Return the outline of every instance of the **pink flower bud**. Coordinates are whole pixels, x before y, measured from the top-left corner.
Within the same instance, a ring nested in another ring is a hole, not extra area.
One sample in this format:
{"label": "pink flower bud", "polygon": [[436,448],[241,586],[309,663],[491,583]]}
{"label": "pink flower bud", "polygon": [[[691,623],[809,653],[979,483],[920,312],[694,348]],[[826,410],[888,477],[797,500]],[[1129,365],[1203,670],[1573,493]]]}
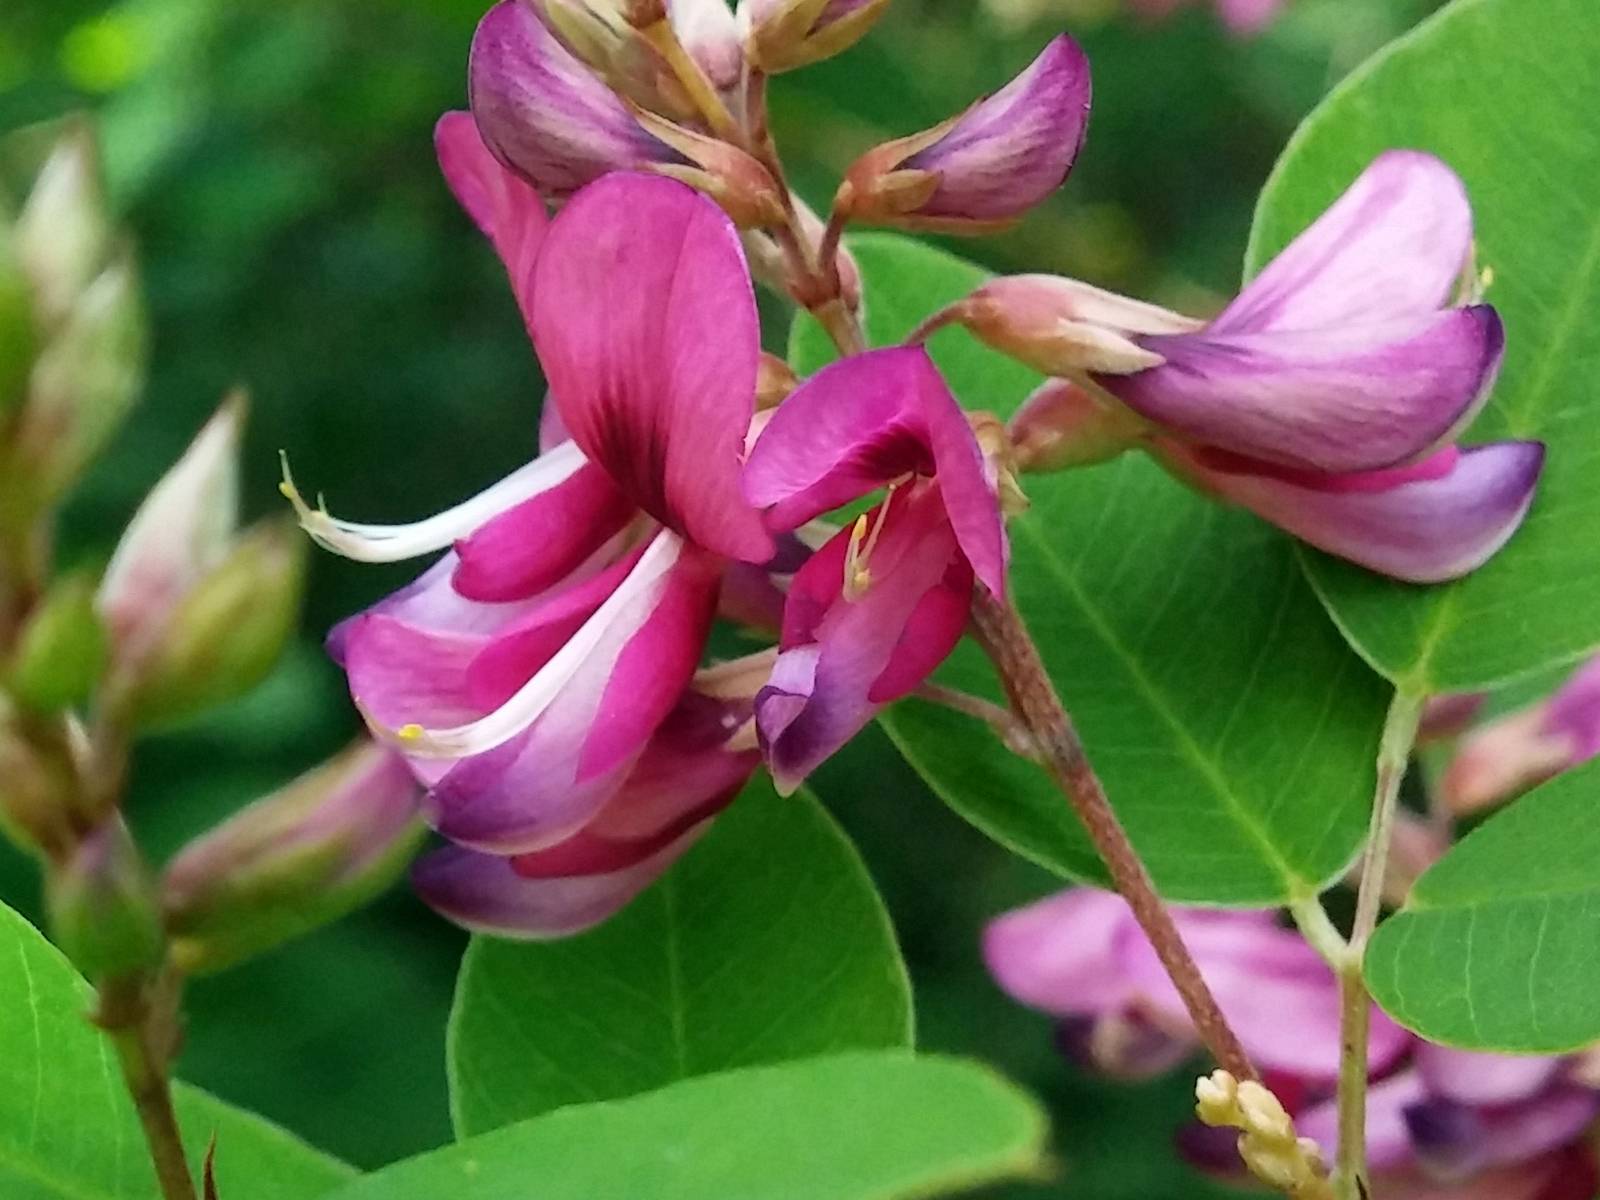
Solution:
{"label": "pink flower bud", "polygon": [[51,871],[47,884],[47,904],[53,938],[85,975],[94,980],[138,970],[159,960],[163,947],[163,934],[152,880],[121,816],[113,815],[84,839],[66,862]]}
{"label": "pink flower bud", "polygon": [[739,84],[744,60],[738,25],[733,12],[725,0],[668,0],[667,11],[674,33],[716,88],[725,92]]}
{"label": "pink flower bud", "polygon": [[781,191],[766,168],[747,152],[720,139],[696,132],[638,108],[634,115],[643,129],[682,155],[687,163],[654,163],[654,172],[681,180],[712,198],[740,228],[766,228],[783,224],[785,217]]}
{"label": "pink flower bud", "polygon": [[400,756],[362,742],[280,790],[250,806],[179,853],[166,870],[162,885],[163,903],[174,938],[174,957],[189,971],[213,971],[262,952],[342,916],[379,892],[398,876],[418,846],[423,830],[416,806],[422,792]]}
{"label": "pink flower bud", "polygon": [[741,0],[736,16],[746,32],[746,55],[755,66],[770,74],[795,69],[838,54],[865,35],[886,10],[889,0]]}
{"label": "pink flower bud", "polygon": [[1010,420],[1008,427],[1018,469],[1025,471],[1048,471],[1089,465],[1110,460],[1140,442],[1146,433],[1143,423],[1123,409],[1100,400],[1085,389],[1067,380],[1051,380],[1039,388]]}
{"label": "pink flower bud", "polygon": [[1003,89],[942,126],[870,150],[849,169],[835,201],[838,209],[858,221],[951,233],[980,233],[1017,219],[1059,187],[1071,169],[1086,133],[1091,91],[1089,64],[1076,42],[1064,34],[1050,43],[1031,66]]}
{"label": "pink flower bud", "polygon": [[63,855],[74,842],[80,822],[80,782],[73,748],[63,733],[63,722],[38,718],[16,707],[0,692],[0,831],[21,848],[54,859]]}
{"label": "pink flower bud", "polygon": [[80,296],[107,264],[113,239],[100,172],[99,157],[92,132],[86,124],[75,122],[52,150],[37,178],[14,227],[18,258],[33,284],[42,320],[51,326],[65,320]]}

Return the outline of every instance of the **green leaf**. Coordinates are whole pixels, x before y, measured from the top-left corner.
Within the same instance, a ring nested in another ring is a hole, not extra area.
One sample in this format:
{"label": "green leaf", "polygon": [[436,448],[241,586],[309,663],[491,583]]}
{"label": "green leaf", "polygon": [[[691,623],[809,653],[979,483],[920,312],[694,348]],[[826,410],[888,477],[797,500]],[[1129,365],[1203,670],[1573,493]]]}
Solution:
{"label": "green leaf", "polygon": [[569,1107],[382,1170],[336,1193],[336,1200],[591,1200],[601,1197],[647,1197],[651,1200],[811,1200],[889,1200],[937,1196],[999,1180],[1038,1173],[1042,1166],[1045,1120],[1032,1100],[985,1068],[966,1062],[891,1052],[856,1053],[702,1077],[631,1099]]}
{"label": "green leaf", "polygon": [[845,1050],[910,1047],[913,1032],[909,984],[887,914],[854,848],[821,806],[805,794],[780,800],[764,775],[751,784],[693,851],[618,916],[576,939],[528,944],[477,937],[465,957],[450,1029],[449,1064],[454,1121],[462,1137],[481,1133],[572,1103],[622,1098],[698,1075]]}
{"label": "green leaf", "polygon": [[[1143,457],[1130,456],[1106,466],[1025,480],[1033,509],[1012,523],[1014,594],[1115,807],[1165,895],[1181,901],[1265,905],[1313,893],[1345,867],[1361,842],[1387,689],[1340,640],[1304,581],[1288,540],[1248,515],[1213,505],[1178,485]],[[1077,878],[1102,879],[1101,869],[1064,798],[1035,766],[1001,750],[989,731],[967,717],[911,699],[888,711],[883,723],[908,760],[957,812],[1003,843],[1048,867]],[[902,238],[875,234],[851,242],[866,277],[870,342],[892,344],[936,307],[971,290],[985,276],[976,266]],[[1038,381],[1024,369],[952,330],[934,340],[932,354],[964,405],[1009,414]],[[965,643],[938,674],[942,683],[998,700],[992,669],[979,651]],[[802,317],[794,329],[790,357],[803,373],[829,362],[833,352],[815,324]]]}
{"label": "green leaf", "polygon": [[[86,1021],[92,992],[55,948],[14,911],[0,904],[0,1069],[0,1194],[11,1200],[155,1200],[159,1193],[138,1122],[125,1091],[109,1042]],[[197,1169],[213,1132],[217,1139],[217,1176],[221,1193],[259,1200],[306,1200],[326,1194],[355,1174],[349,1167],[317,1151],[271,1123],[230,1106],[201,1091],[178,1084],[175,1099],[191,1162]]]}
{"label": "green leaf", "polygon": [[1476,211],[1479,259],[1495,273],[1487,295],[1505,318],[1508,340],[1505,367],[1492,401],[1465,438],[1470,443],[1510,438],[1546,440],[1551,453],[1528,523],[1495,560],[1462,582],[1427,589],[1390,581],[1319,553],[1307,553],[1307,570],[1344,632],[1371,662],[1391,678],[1428,691],[1468,690],[1580,656],[1600,643],[1600,489],[1595,488],[1593,464],[1600,455],[1600,391],[1592,384],[1600,359],[1600,213],[1593,202],[1600,185],[1600,136],[1595,131],[1593,65],[1600,53],[1600,32],[1591,0],[1459,0],[1352,74],[1305,122],[1281,159],[1260,201],[1248,261],[1257,270],[1328,205],[1380,151],[1393,147],[1421,148],[1439,155],[1465,178]]}
{"label": "green leaf", "polygon": [[1465,838],[1418,881],[1404,907],[1378,928],[1365,959],[1372,995],[1395,1020],[1433,1040],[1471,1049],[1558,1054],[1600,1041],[1600,913],[1600,824],[1593,818],[1600,799],[1600,762],[1563,775],[1530,793]]}

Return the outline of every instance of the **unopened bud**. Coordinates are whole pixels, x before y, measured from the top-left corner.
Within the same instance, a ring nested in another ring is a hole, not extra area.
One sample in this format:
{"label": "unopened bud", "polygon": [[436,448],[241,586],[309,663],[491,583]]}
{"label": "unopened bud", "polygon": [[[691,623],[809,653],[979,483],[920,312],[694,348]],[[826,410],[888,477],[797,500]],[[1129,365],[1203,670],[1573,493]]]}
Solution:
{"label": "unopened bud", "polygon": [[758,412],[775,408],[799,386],[798,376],[785,360],[763,351],[758,361],[755,408]]}
{"label": "unopened bud", "polygon": [[339,917],[373,897],[399,875],[421,841],[423,826],[418,814],[419,787],[402,758],[364,742],[248,808],[180,852],[164,874],[162,894],[176,962],[188,971],[214,971],[269,949]]}
{"label": "unopened bud", "polygon": [[676,36],[712,84],[721,92],[731,91],[740,81],[743,64],[743,49],[736,19],[726,0],[667,0],[668,16]]}
{"label": "unopened bud", "polygon": [[1081,387],[1067,380],[1051,380],[1037,389],[1008,422],[1017,468],[1024,472],[1052,471],[1107,462],[1140,442],[1146,432],[1142,420],[1119,405],[1103,401]]}
{"label": "unopened bud", "polygon": [[851,220],[919,230],[958,234],[986,233],[1014,221],[1060,186],[1071,169],[1086,132],[1090,101],[1090,78],[1087,60],[1072,38],[1063,35],[1054,40],[1022,75],[960,116],[930,130],[877,147],[861,157],[845,174],[834,207]]}
{"label": "unopened bud", "polygon": [[700,134],[638,108],[634,115],[642,128],[681,154],[687,163],[654,163],[649,169],[688,183],[714,200],[740,228],[766,228],[782,224],[785,219],[782,192],[766,168],[749,153],[718,138]]}
{"label": "unopened bud", "polygon": [[17,709],[4,696],[0,696],[0,826],[8,838],[24,849],[51,858],[60,857],[73,843],[80,788],[79,774],[70,743],[58,721],[49,722]]}
{"label": "unopened bud", "polygon": [[1431,697],[1423,707],[1416,738],[1416,746],[1421,747],[1452,741],[1468,730],[1482,714],[1488,700],[1488,694],[1483,692],[1462,692],[1443,694]]}
{"label": "unopened bud", "polygon": [[235,698],[256,685],[266,675],[294,627],[303,584],[306,545],[291,519],[262,522],[237,541],[223,562],[197,582],[183,598],[159,640],[131,674],[121,678],[115,707],[120,718],[138,726],[169,723]]}
{"label": "unopened bud", "polygon": [[688,119],[695,114],[695,107],[644,32],[667,19],[665,0],[527,0],[531,15],[540,21],[568,53],[573,65],[595,83],[646,108],[676,118]]}
{"label": "unopened bud", "polygon": [[745,53],[751,63],[769,75],[795,69],[833,56],[850,47],[870,30],[887,8],[888,0],[740,0],[737,16],[746,38]]}
{"label": "unopened bud", "polygon": [[1220,1069],[1198,1079],[1195,1086],[1197,1116],[1205,1124],[1212,1127],[1237,1127],[1240,1117],[1238,1106],[1238,1081],[1230,1072]]}
{"label": "unopened bud", "polygon": [[143,378],[147,336],[145,316],[138,294],[131,258],[122,254],[80,293],[62,324],[41,349],[30,374],[27,398],[10,434],[0,485],[10,496],[8,507],[25,514],[37,512],[60,497],[117,431],[135,399]]}
{"label": "unopened bud", "polygon": [[6,689],[19,702],[35,712],[48,713],[75,706],[86,700],[104,673],[108,656],[106,631],[94,607],[94,581],[86,575],[71,575],[56,583],[30,615],[19,632],[5,676]]}
{"label": "unopened bud", "polygon": [[1271,1091],[1252,1079],[1240,1082],[1237,1088],[1237,1102],[1245,1131],[1262,1138],[1293,1143],[1295,1134],[1292,1121],[1282,1104]]}
{"label": "unopened bud", "polygon": [[482,18],[473,39],[469,68],[469,90],[473,115],[484,142],[499,159],[528,179],[548,201],[562,199],[608,172],[686,162],[678,152],[647,131],[611,87],[589,71],[532,11],[516,0],[501,0]]}
{"label": "unopened bud", "polygon": [[75,309],[77,300],[106,264],[112,237],[93,134],[86,123],[78,122],[61,138],[43,165],[18,219],[15,233],[18,259],[33,283],[43,321],[50,325],[59,324]]}
{"label": "unopened bud", "polygon": [[159,962],[164,944],[158,906],[152,880],[122,818],[114,814],[84,838],[70,858],[51,871],[46,888],[52,938],[88,978],[97,979],[135,971]]}
{"label": "unopened bud", "polygon": [[0,214],[0,422],[5,419],[22,404],[26,394],[26,382],[32,367],[38,343],[31,287],[18,255],[12,233]]}
{"label": "unopened bud", "polygon": [[125,673],[137,671],[162,638],[183,599],[195,585],[225,559],[236,530],[238,507],[238,460],[246,403],[243,394],[230,396],[143,502],[118,543],[103,579],[95,602],[112,638],[118,669]]}

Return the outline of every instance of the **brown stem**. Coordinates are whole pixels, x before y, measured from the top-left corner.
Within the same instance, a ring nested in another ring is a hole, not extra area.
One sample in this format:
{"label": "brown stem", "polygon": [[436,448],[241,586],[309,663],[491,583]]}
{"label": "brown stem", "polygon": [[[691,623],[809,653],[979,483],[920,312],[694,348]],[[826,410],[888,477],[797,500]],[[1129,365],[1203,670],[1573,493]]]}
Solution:
{"label": "brown stem", "polygon": [[1007,749],[1018,756],[1038,761],[1039,754],[1030,731],[1011,710],[978,696],[931,682],[925,682],[912,694],[922,700],[987,723]]}
{"label": "brown stem", "polygon": [[106,981],[102,986],[97,1022],[103,1027],[116,1049],[125,1083],[137,1111],[164,1200],[196,1200],[196,1190],[188,1166],[172,1098],[168,1069],[176,1041],[177,977],[167,972],[156,978],[145,972]]}
{"label": "brown stem", "polygon": [[1217,1064],[1240,1080],[1257,1079],[1256,1071],[1205,982],[1142,863],[1114,813],[1071,722],[1053,688],[1036,647],[1015,607],[979,586],[975,589],[972,617],[979,639],[995,664],[1015,712],[1029,730],[1043,764],[1072,805],[1108,869],[1117,890],[1128,903],[1180,995],[1201,1040]]}

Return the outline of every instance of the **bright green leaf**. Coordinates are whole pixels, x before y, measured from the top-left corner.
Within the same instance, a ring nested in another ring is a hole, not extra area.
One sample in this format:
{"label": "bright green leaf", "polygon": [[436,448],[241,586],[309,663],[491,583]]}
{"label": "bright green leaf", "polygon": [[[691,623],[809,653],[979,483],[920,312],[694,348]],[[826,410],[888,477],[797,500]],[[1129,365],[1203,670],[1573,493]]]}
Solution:
{"label": "bright green leaf", "polygon": [[[1026,480],[1032,510],[1012,523],[1014,593],[1120,816],[1164,893],[1177,900],[1262,905],[1313,892],[1345,867],[1361,842],[1386,688],[1342,643],[1303,580],[1288,540],[1246,514],[1221,508],[1190,493],[1141,457],[1131,456],[1107,466]],[[1064,798],[1035,766],[1003,751],[987,730],[965,717],[914,699],[889,711],[884,723],[903,753],[948,803],[981,829],[1043,865],[1076,877],[1100,878],[1100,868]],[[964,294],[984,277],[976,266],[904,239],[879,235],[852,242],[868,283],[869,341],[891,344],[940,304]],[[934,341],[933,355],[965,405],[1009,414],[1037,382],[1027,371],[953,331]],[[964,645],[937,677],[945,684],[998,699],[991,669],[975,647]],[[828,361],[832,352],[814,324],[802,318],[794,330],[791,359],[805,373]]]}
{"label": "bright green leaf", "polygon": [[705,1076],[632,1099],[569,1107],[385,1169],[337,1192],[336,1200],[586,1200],[639,1197],[651,1200],[892,1200],[930,1197],[1041,1171],[1045,1120],[1033,1101],[987,1069],[961,1061],[880,1050]]}
{"label": "bright green leaf", "polygon": [[1600,30],[1591,0],[1459,0],[1356,72],[1307,119],[1278,165],[1260,203],[1248,262],[1256,270],[1327,206],[1381,150],[1395,146],[1437,153],[1465,178],[1476,212],[1479,258],[1494,274],[1487,297],[1505,317],[1508,340],[1505,367],[1492,401],[1464,439],[1470,443],[1509,438],[1544,440],[1551,450],[1537,499],[1525,526],[1495,560],[1462,582],[1428,589],[1392,582],[1322,554],[1306,555],[1315,585],[1352,642],[1385,674],[1431,691],[1466,690],[1577,657],[1600,643],[1600,494],[1593,467],[1600,454],[1600,247],[1600,133],[1595,124],[1594,62],[1600,55]]}
{"label": "bright green leaf", "polygon": [[1512,1052],[1556,1053],[1574,1050],[1600,1038],[1600,869],[1600,824],[1594,817],[1600,798],[1600,762],[1559,777],[1527,795],[1464,839],[1418,881],[1404,907],[1378,928],[1365,964],[1373,996],[1396,1020],[1431,1039],[1466,1048]]}
{"label": "bright green leaf", "polygon": [[886,912],[853,846],[817,803],[805,795],[780,800],[764,776],[752,783],[687,857],[618,916],[580,937],[535,945],[476,938],[463,965],[450,1032],[449,1061],[454,1119],[462,1137],[482,1133],[567,1104],[627,1097],[698,1075],[845,1050],[909,1047],[912,1034],[909,984]]}
{"label": "bright green leaf", "polygon": [[[155,1200],[159,1193],[140,1129],[108,1042],[84,1018],[91,1005],[90,990],[57,950],[15,912],[0,904],[0,1064],[0,1194],[11,1200]],[[349,1167],[311,1148],[271,1123],[180,1083],[175,1100],[192,1161],[197,1167],[213,1132],[217,1139],[216,1168],[220,1194],[256,1200],[307,1200],[324,1195],[354,1175]]]}

